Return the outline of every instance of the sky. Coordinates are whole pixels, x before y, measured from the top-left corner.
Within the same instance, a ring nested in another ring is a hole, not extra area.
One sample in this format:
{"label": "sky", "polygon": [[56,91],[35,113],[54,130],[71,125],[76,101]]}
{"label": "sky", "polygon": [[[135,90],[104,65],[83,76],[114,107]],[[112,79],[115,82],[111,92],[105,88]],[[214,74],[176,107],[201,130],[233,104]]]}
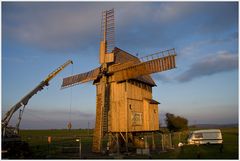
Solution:
{"label": "sky", "polygon": [[[74,64],[67,67],[51,81],[49,86],[32,97],[25,109],[20,128],[27,129],[43,129],[66,128],[68,121],[72,122],[73,128],[93,128],[95,123],[95,99],[96,94],[95,87],[91,82],[64,89],[60,89],[63,77],[88,71],[99,66],[98,57],[100,38],[100,32],[101,12],[107,9],[115,8],[115,36],[116,46],[134,55],[143,56],[167,49],[175,48],[177,54],[176,61],[178,67],[172,70],[151,75],[158,86],[153,88],[153,98],[161,103],[159,107],[160,124],[164,125],[165,113],[172,113],[187,118],[190,124],[229,124],[238,123],[238,13],[238,2],[233,2],[2,2],[2,106],[2,115],[12,106],[46,77],[50,73],[59,66],[71,58]],[[17,112],[11,121],[12,126],[16,124]]]}

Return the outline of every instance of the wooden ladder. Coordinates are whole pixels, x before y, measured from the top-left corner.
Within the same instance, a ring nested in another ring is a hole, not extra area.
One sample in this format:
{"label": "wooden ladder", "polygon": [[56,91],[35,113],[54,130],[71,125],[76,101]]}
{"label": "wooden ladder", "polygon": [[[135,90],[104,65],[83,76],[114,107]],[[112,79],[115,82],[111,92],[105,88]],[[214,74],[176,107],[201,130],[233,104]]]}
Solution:
{"label": "wooden ladder", "polygon": [[[109,96],[110,88],[109,84],[105,84],[103,88],[102,89],[101,93],[97,94],[97,99],[96,116],[96,120],[94,133],[92,149],[93,152],[101,152],[102,144],[102,139],[104,135],[104,134],[108,132],[108,119],[109,103],[110,99]],[[104,101],[104,105],[103,103]]]}
{"label": "wooden ladder", "polygon": [[103,112],[103,125],[102,123],[103,128],[103,132],[106,133],[108,132],[108,127],[109,123],[108,118],[108,114],[110,103],[110,85],[108,84],[106,84],[105,89],[105,98]]}

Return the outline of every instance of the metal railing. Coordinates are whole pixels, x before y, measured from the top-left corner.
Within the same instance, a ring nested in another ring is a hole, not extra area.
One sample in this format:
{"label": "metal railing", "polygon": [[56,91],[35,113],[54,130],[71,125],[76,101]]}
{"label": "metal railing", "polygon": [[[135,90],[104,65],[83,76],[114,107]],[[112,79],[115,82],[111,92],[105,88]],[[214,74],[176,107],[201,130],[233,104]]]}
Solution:
{"label": "metal railing", "polygon": [[162,51],[156,52],[152,54],[150,54],[146,56],[145,56],[138,58],[142,61],[140,62],[143,62],[155,59],[162,57],[163,57],[176,54],[175,49],[176,48],[171,48],[173,49],[170,49]]}

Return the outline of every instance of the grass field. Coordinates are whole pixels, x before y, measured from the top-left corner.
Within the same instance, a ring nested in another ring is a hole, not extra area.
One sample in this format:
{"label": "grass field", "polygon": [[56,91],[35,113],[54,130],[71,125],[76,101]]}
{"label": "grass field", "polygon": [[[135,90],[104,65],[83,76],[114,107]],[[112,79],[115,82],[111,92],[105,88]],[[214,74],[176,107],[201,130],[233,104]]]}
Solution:
{"label": "grass field", "polygon": [[[81,147],[82,151],[81,158],[112,158],[114,157],[103,155],[98,155],[91,153],[92,134],[92,130],[70,130],[72,131],[64,130],[22,130],[20,133],[23,140],[29,143],[32,154],[32,158],[39,159],[49,158],[62,159],[70,159],[79,158],[79,142],[76,141],[76,139],[81,138]],[[151,158],[156,159],[219,159],[238,159],[239,156],[238,151],[238,128],[221,128],[224,144],[222,152],[220,152],[220,145],[203,145],[197,146],[191,145],[187,145],[182,148],[177,148],[163,152],[156,150],[151,153]],[[122,156],[122,158],[131,159],[140,159],[149,158],[149,156],[144,156],[132,154],[128,156]],[[51,144],[48,143],[48,136],[51,136]],[[156,140],[157,143],[159,140]]]}
{"label": "grass field", "polygon": [[[160,158],[173,159],[238,159],[239,156],[238,151],[238,128],[225,128],[221,129],[223,136],[224,143],[222,152],[220,152],[220,146],[218,145],[202,145],[198,146],[194,145],[187,145],[183,147],[183,149],[178,148],[174,150],[164,153],[160,154]],[[154,155],[153,158],[157,158],[159,157]]]}
{"label": "grass field", "polygon": [[[80,143],[75,140],[81,138],[82,149],[83,156],[88,155],[91,150],[92,136],[92,130],[78,130],[75,129],[71,130],[23,130],[19,133],[24,141],[28,142],[32,152],[32,158],[36,158],[34,159],[41,158],[60,158],[64,159],[71,158],[79,158],[79,144]],[[51,143],[48,142],[48,137],[50,136],[51,138]]]}

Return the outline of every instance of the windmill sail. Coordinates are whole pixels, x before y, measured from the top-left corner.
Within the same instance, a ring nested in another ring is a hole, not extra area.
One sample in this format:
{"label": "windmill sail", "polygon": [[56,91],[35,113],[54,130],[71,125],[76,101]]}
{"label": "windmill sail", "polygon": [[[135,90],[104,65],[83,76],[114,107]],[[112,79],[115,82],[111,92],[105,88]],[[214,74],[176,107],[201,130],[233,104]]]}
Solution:
{"label": "windmill sail", "polygon": [[106,45],[106,53],[111,53],[115,46],[115,22],[114,13],[114,9],[110,9],[112,10],[107,10],[102,12],[101,29],[101,41],[105,41],[107,42]]}
{"label": "windmill sail", "polygon": [[140,63],[136,65],[131,66],[119,71],[115,72],[113,78],[114,81],[121,81],[138,77],[139,76],[145,75],[168,70],[172,69],[176,67],[175,62],[175,58],[176,54],[171,54],[173,55],[170,55],[159,58],[144,62]]}
{"label": "windmill sail", "polygon": [[127,68],[139,63],[138,61],[129,61],[124,63],[118,64],[114,64],[116,65],[109,66],[109,73],[113,73],[119,71],[120,71]]}
{"label": "windmill sail", "polygon": [[112,52],[112,51],[115,46],[115,26],[114,13],[114,9],[110,9],[112,10],[107,10],[103,12],[102,13],[101,30],[101,35],[100,50],[99,54],[100,54],[99,60],[100,64],[109,63],[113,62],[114,60],[114,55]]}
{"label": "windmill sail", "polygon": [[100,68],[97,68],[95,69],[85,73],[78,74],[64,78],[62,84],[62,86],[60,87],[65,88],[72,86],[82,83],[94,80],[96,79],[100,72]]}

